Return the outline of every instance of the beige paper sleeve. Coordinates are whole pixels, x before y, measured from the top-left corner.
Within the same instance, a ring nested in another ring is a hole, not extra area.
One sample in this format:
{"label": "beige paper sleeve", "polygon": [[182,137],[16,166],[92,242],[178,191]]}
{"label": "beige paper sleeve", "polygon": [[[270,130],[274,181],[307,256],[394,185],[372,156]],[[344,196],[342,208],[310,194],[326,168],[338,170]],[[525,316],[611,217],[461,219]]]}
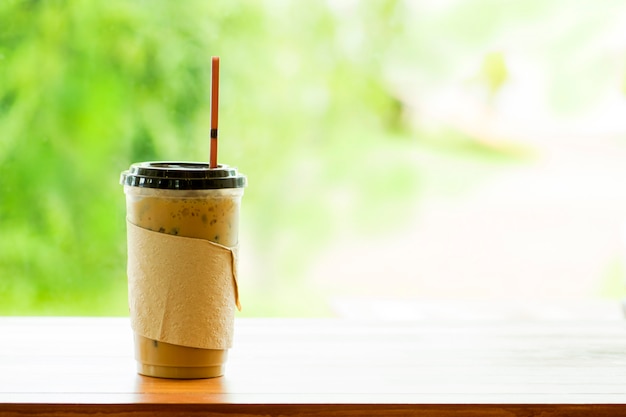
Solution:
{"label": "beige paper sleeve", "polygon": [[232,346],[235,307],[239,307],[236,271],[236,253],[229,248],[203,239],[189,238],[156,232],[141,228],[127,221],[128,247],[128,279],[131,326],[136,333],[147,338],[173,344],[208,349],[226,349]]}

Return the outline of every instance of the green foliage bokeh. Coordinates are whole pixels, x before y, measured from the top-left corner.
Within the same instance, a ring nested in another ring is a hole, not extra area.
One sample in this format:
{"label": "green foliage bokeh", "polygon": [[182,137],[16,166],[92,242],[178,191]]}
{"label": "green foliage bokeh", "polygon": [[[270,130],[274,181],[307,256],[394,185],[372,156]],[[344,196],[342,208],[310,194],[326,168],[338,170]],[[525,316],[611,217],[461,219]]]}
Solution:
{"label": "green foliage bokeh", "polygon": [[[357,51],[350,57],[333,40],[337,29],[332,12],[319,2],[277,3],[274,8],[255,1],[242,2],[190,0],[184,3],[135,1],[6,1],[0,4],[0,185],[2,208],[0,215],[0,288],[3,298],[0,313],[65,314],[125,314],[127,301],[120,295],[125,283],[124,196],[117,180],[120,172],[134,161],[162,159],[198,160],[207,159],[210,103],[210,56],[221,55],[220,162],[238,166],[251,179],[244,206],[249,207],[251,236],[271,249],[263,253],[259,274],[267,277],[268,289],[281,273],[277,260],[291,257],[277,241],[275,230],[282,227],[281,241],[297,240],[302,233],[310,243],[327,237],[336,220],[320,201],[323,189],[335,188],[341,193],[353,175],[364,175],[375,156],[370,146],[396,117],[394,101],[379,82],[380,57]],[[391,167],[381,180],[403,177],[407,167]],[[346,174],[346,153],[363,161]],[[305,216],[309,227],[295,224]],[[383,12],[394,2],[380,2]],[[380,34],[394,29],[382,27]]]}

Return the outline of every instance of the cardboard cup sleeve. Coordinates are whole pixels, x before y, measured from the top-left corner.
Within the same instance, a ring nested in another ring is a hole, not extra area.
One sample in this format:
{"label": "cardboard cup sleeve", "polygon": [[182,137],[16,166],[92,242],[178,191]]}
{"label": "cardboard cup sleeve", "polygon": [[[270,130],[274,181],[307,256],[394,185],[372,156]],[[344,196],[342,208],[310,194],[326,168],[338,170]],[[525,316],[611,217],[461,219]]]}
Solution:
{"label": "cardboard cup sleeve", "polygon": [[128,247],[128,274],[129,304],[131,325],[134,332],[147,338],[172,344],[207,349],[229,349],[232,345],[235,308],[239,308],[236,263],[236,250],[203,239],[189,238],[151,231],[137,226],[127,221]]}

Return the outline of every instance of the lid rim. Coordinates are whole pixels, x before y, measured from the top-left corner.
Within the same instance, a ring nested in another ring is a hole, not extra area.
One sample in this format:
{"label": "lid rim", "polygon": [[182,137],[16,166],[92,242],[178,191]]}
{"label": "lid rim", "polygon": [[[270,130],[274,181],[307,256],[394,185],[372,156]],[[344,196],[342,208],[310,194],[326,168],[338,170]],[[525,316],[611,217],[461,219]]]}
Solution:
{"label": "lid rim", "polygon": [[122,172],[120,178],[120,184],[135,187],[180,190],[191,190],[237,188],[244,188],[247,184],[247,178],[242,174],[238,173],[236,168],[221,164],[216,168],[210,168],[209,164],[204,162],[172,161],[150,161],[146,162],[133,163],[128,170]]}

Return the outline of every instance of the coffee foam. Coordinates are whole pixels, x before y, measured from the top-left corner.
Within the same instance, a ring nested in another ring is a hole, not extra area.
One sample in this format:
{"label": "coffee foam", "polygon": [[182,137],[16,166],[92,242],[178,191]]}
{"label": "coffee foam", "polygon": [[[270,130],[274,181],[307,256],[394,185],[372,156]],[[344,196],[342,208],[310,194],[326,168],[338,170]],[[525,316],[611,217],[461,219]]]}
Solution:
{"label": "coffee foam", "polygon": [[184,237],[155,232],[137,226],[127,221],[128,247],[128,280],[131,326],[136,333],[147,338],[177,345],[209,349],[226,349],[232,346],[234,322],[234,308],[240,308],[238,295],[236,250],[202,239]]}

